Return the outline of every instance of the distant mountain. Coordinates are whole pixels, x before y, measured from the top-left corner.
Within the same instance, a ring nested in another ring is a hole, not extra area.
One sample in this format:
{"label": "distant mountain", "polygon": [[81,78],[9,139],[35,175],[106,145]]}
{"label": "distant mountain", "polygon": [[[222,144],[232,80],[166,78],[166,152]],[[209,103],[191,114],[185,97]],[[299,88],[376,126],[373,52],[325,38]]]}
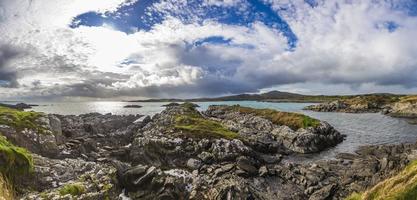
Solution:
{"label": "distant mountain", "polygon": [[278,91],[270,91],[270,92],[258,94],[243,94],[227,96],[212,98],[205,98],[183,99],[155,99],[139,100],[129,101],[132,102],[175,102],[192,101],[196,102],[207,101],[242,101],[246,100],[257,101],[303,101],[307,98],[308,99],[313,96],[297,94],[295,93],[284,92]]}

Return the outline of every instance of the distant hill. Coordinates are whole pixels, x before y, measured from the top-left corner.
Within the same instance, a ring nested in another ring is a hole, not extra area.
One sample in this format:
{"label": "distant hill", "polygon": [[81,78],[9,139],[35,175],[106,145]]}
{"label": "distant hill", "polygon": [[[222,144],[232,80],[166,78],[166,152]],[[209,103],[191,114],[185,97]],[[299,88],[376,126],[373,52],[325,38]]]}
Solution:
{"label": "distant hill", "polygon": [[285,92],[277,91],[271,91],[266,93],[256,94],[242,94],[211,98],[205,98],[183,99],[177,99],[173,98],[167,99],[156,99],[138,100],[128,101],[131,102],[180,102],[191,101],[195,102],[216,101],[255,101],[278,102],[299,102],[318,103],[336,100],[347,99],[362,96],[405,96],[401,95],[386,93],[374,93],[370,94],[350,95],[334,95],[330,96],[322,95],[306,95],[294,93]]}
{"label": "distant hill", "polygon": [[286,92],[276,91],[270,91],[270,92],[258,94],[243,94],[227,96],[212,98],[205,98],[183,99],[154,99],[140,100],[128,101],[131,102],[177,102],[192,101],[196,102],[207,101],[242,101],[246,100],[257,101],[302,101],[307,98],[314,97],[312,96],[299,94]]}

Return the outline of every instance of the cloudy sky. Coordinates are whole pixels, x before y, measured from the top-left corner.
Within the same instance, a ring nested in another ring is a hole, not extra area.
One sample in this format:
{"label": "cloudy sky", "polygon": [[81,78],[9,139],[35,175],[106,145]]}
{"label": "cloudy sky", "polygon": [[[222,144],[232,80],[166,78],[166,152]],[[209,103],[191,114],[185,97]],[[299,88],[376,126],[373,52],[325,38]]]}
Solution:
{"label": "cloudy sky", "polygon": [[62,99],[105,98],[116,99],[158,97],[195,97],[242,93],[253,93],[277,89],[308,94],[343,94],[377,92],[417,93],[417,1],[411,0],[172,0],[0,0],[0,99]]}

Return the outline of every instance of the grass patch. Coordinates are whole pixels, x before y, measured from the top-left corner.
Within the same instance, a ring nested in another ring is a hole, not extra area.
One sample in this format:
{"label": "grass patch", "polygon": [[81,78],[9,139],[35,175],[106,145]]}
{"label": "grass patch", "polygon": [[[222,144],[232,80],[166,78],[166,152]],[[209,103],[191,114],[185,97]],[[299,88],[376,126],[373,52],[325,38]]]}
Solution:
{"label": "grass patch", "polygon": [[354,96],[351,98],[344,99],[343,102],[349,105],[366,105],[370,108],[378,108],[384,105],[390,104],[395,102],[399,101],[401,97],[400,96],[390,95],[363,95],[359,96]]}
{"label": "grass patch", "polygon": [[0,124],[8,125],[9,126],[14,128],[18,131],[23,131],[24,129],[28,129],[35,130],[39,133],[44,133],[47,131],[43,127],[38,124],[41,123],[36,120],[43,115],[41,113],[30,111],[22,111],[10,108],[8,108],[0,106]]}
{"label": "grass patch", "polygon": [[69,194],[73,196],[79,196],[84,193],[86,192],[86,190],[85,186],[80,183],[71,183],[73,184],[68,184],[63,186],[63,187],[59,189],[59,194],[62,196]]}
{"label": "grass patch", "polygon": [[271,109],[256,109],[247,107],[243,107],[238,105],[234,105],[227,108],[240,113],[245,114],[254,114],[258,116],[262,117],[271,121],[275,124],[280,125],[284,125],[289,127],[294,130],[298,130],[299,128],[316,127],[320,125],[320,121],[318,120],[302,114],[286,112],[283,112]]}
{"label": "grass patch", "polygon": [[345,200],[362,200],[362,194],[361,193],[357,193],[355,192],[353,193],[346,198]]}
{"label": "grass patch", "polygon": [[402,98],[401,98],[399,102],[404,103],[410,103],[414,104],[417,103],[417,95],[413,96],[406,96]]}
{"label": "grass patch", "polygon": [[7,141],[5,137],[0,135],[0,172],[5,175],[11,178],[19,174],[23,174],[31,172],[33,169],[33,160],[31,155],[26,149],[19,147],[15,146]]}
{"label": "grass patch", "polygon": [[174,116],[174,129],[180,131],[188,136],[199,138],[215,138],[236,139],[239,137],[238,133],[234,132],[230,130],[219,122],[212,120],[204,118],[196,109],[196,104],[186,102],[180,105],[184,108],[182,114]]}
{"label": "grass patch", "polygon": [[0,200],[14,200],[14,191],[12,185],[7,179],[7,178],[0,174]]}
{"label": "grass patch", "polygon": [[381,182],[372,188],[368,190],[361,194],[353,194],[346,199],[349,200],[355,200],[359,199],[364,200],[413,200],[417,199],[417,161],[414,161],[408,165],[405,169],[395,176],[385,180]]}
{"label": "grass patch", "polygon": [[201,138],[216,138],[237,139],[238,137],[238,133],[231,131],[224,126],[219,122],[199,117],[184,115],[179,115],[175,117],[175,123],[174,127],[176,130],[180,130],[189,135],[194,137]]}

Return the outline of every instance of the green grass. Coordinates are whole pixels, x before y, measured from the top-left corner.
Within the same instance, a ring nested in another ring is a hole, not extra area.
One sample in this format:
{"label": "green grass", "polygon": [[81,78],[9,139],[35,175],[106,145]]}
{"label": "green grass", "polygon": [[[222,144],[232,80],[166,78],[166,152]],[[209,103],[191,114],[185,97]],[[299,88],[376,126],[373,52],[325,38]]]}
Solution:
{"label": "green grass", "polygon": [[319,120],[318,120],[302,114],[286,112],[283,112],[271,109],[256,109],[247,107],[243,107],[238,105],[233,105],[235,106],[230,106],[228,109],[244,114],[254,114],[258,116],[262,117],[271,121],[275,124],[280,125],[284,125],[289,127],[294,130],[298,130],[299,128],[316,127],[321,124]]}
{"label": "green grass", "polygon": [[68,184],[63,186],[63,187],[59,189],[59,194],[62,196],[69,194],[73,196],[79,196],[84,193],[85,193],[86,189],[85,186],[80,183],[71,183],[73,184]]}
{"label": "green grass", "polygon": [[179,115],[175,117],[175,123],[174,128],[181,131],[189,136],[200,138],[218,138],[233,139],[237,139],[239,135],[235,132],[231,131],[224,126],[220,123],[216,121],[211,120],[200,117],[196,117],[184,115]]}
{"label": "green grass", "polygon": [[39,133],[46,133],[46,129],[39,125],[38,119],[42,116],[42,113],[35,112],[31,111],[22,111],[14,109],[4,107],[0,106],[0,124],[2,124],[7,125],[16,129],[16,131],[21,131],[25,129],[29,129],[37,131]]}
{"label": "green grass", "polygon": [[372,188],[360,194],[355,193],[345,199],[348,200],[407,200],[413,200],[417,199],[417,161],[413,161],[413,162],[409,164],[406,168],[396,175],[381,182]]}
{"label": "green grass", "polygon": [[11,178],[19,174],[23,174],[31,172],[33,169],[33,160],[31,155],[26,149],[19,147],[15,146],[7,141],[5,137],[0,135],[0,172],[5,175]]}
{"label": "green grass", "polygon": [[219,122],[209,119],[204,118],[195,108],[195,104],[189,103],[186,102],[180,105],[184,108],[182,113],[174,117],[174,123],[173,128],[178,131],[181,131],[181,133],[190,137],[199,138],[215,138],[236,139],[239,137],[238,133],[234,132],[230,130]]}
{"label": "green grass", "polygon": [[345,200],[362,200],[362,194],[361,193],[357,193],[355,192],[353,193],[346,198]]}

